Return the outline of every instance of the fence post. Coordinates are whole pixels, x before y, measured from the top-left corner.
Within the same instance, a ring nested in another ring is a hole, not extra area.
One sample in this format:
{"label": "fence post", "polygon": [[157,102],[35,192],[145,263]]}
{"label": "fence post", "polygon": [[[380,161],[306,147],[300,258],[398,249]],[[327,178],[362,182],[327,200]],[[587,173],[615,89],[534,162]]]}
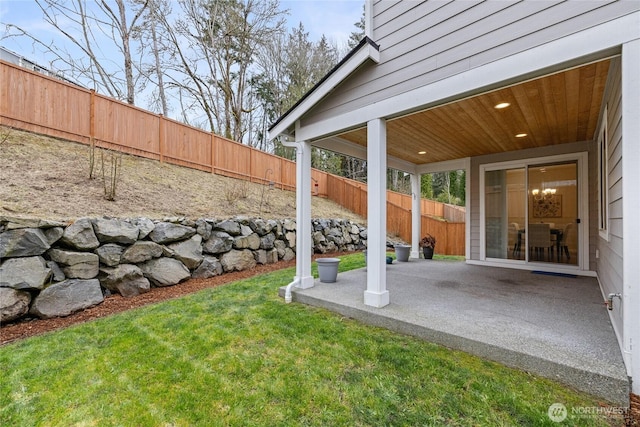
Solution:
{"label": "fence post", "polygon": [[211,173],[215,175],[215,136],[214,132],[211,132],[210,145],[211,157],[210,155],[211,167]]}
{"label": "fence post", "polygon": [[284,169],[283,164],[285,159],[281,157],[279,158],[280,176],[280,187],[283,191],[285,189],[285,185],[283,175],[283,171]]}
{"label": "fence post", "polygon": [[216,173],[216,164],[218,157],[219,159],[218,146],[218,140],[216,136],[212,130],[211,134],[212,152],[212,173]]}
{"label": "fence post", "polygon": [[159,159],[161,163],[164,163],[164,152],[163,148],[165,141],[164,122],[164,118],[163,114],[159,114]]}
{"label": "fence post", "polygon": [[89,131],[90,135],[89,134],[90,145],[94,146],[95,132],[95,89],[91,89],[90,92],[90,127]]}
{"label": "fence post", "polygon": [[94,176],[95,160],[95,90],[91,88],[90,92],[89,119],[89,159],[89,177],[91,180]]}
{"label": "fence post", "polygon": [[254,151],[253,147],[249,147],[250,152],[249,159],[249,171],[248,175],[249,179],[248,180],[249,182],[253,182],[253,161]]}

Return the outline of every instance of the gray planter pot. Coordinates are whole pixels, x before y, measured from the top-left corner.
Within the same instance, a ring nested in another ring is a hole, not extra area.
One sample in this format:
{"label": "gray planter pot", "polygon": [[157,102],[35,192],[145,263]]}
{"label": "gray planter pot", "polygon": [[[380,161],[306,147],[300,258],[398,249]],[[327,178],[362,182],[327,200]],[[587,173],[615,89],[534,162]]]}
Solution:
{"label": "gray planter pot", "polygon": [[396,245],[394,246],[395,250],[396,258],[398,262],[408,262],[410,254],[411,246],[407,245]]}
{"label": "gray planter pot", "polygon": [[331,283],[336,282],[337,278],[338,271],[338,267],[340,260],[339,258],[321,258],[316,260],[318,266],[318,270],[320,281],[326,283]]}

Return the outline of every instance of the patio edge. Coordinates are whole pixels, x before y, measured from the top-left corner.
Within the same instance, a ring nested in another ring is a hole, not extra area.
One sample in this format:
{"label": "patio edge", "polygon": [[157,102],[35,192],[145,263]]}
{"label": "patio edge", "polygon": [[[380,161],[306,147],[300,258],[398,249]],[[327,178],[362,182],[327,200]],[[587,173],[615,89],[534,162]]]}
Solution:
{"label": "patio edge", "polygon": [[[298,292],[293,289],[293,301],[325,309],[362,322],[369,325],[385,328],[395,332],[416,337],[448,348],[458,350],[499,363],[509,367],[527,372],[559,382],[565,385],[607,400],[613,403],[626,407],[630,405],[629,395],[630,391],[629,380],[625,381],[612,377],[572,367],[515,351],[429,328],[409,323],[405,321],[386,317],[373,312],[326,301]],[[279,297],[284,297],[284,288],[279,288]]]}

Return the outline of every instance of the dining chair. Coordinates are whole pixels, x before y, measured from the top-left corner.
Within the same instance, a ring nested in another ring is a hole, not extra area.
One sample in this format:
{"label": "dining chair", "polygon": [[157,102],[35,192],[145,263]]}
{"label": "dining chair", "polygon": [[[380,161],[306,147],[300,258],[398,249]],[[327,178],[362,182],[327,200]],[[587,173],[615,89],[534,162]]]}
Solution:
{"label": "dining chair", "polygon": [[575,232],[573,223],[570,223],[565,226],[559,246],[560,256],[562,257],[563,250],[566,255],[568,260],[570,260],[569,242],[573,237],[573,233]]}
{"label": "dining chair", "polygon": [[519,256],[520,249],[521,243],[521,239],[519,231],[519,224],[515,222],[509,223],[508,234],[509,244],[513,243],[512,256],[514,257]]}
{"label": "dining chair", "polygon": [[528,245],[530,249],[530,254],[535,254],[535,258],[538,260],[545,260],[545,253],[551,254],[551,250],[552,244],[551,240],[550,225],[547,223],[531,223],[528,228],[529,234],[528,239]]}

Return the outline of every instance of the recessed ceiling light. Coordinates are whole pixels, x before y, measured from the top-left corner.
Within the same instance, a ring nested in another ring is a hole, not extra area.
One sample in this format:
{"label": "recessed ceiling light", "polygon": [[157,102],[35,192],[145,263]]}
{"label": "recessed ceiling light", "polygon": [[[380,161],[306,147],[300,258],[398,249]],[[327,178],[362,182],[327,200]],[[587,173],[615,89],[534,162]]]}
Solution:
{"label": "recessed ceiling light", "polygon": [[510,106],[510,103],[506,102],[502,102],[494,106],[494,108],[498,109],[502,109]]}
{"label": "recessed ceiling light", "polygon": [[527,136],[527,133],[518,133],[520,134],[516,134],[515,137],[518,138],[522,138]]}
{"label": "recessed ceiling light", "polygon": [[418,154],[422,155],[426,154],[426,151],[419,151]]}

